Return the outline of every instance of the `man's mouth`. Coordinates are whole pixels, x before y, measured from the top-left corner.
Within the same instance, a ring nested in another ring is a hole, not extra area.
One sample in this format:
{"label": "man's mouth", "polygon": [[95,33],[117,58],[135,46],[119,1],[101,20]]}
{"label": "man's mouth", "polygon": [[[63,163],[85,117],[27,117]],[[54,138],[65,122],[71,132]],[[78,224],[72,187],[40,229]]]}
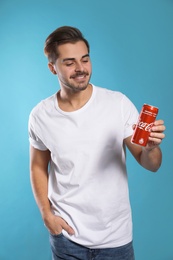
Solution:
{"label": "man's mouth", "polygon": [[80,73],[73,75],[69,78],[78,79],[84,79],[88,74],[89,73],[84,73],[80,74],[82,73],[78,74]]}

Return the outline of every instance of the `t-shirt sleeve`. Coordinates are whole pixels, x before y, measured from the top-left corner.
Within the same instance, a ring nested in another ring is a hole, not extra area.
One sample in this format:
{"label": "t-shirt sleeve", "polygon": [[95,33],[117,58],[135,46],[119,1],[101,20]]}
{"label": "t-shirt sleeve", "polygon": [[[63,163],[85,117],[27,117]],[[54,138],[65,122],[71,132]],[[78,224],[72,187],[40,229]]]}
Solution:
{"label": "t-shirt sleeve", "polygon": [[130,100],[127,96],[124,95],[123,97],[122,104],[122,111],[124,123],[124,138],[126,138],[132,135],[133,133],[133,128],[132,128],[135,123],[136,125],[139,116],[139,112],[137,110],[135,106]]}
{"label": "t-shirt sleeve", "polygon": [[29,141],[31,145],[32,146],[37,149],[40,150],[44,151],[48,149],[47,148],[41,140],[37,135],[36,133],[35,126],[36,123],[34,117],[31,115],[30,114],[28,126],[29,137]]}

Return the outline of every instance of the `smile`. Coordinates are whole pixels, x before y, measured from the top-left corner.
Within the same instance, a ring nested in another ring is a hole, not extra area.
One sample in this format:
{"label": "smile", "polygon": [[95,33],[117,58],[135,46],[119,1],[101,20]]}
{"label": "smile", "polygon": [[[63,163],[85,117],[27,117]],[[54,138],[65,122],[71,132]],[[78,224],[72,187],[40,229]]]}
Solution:
{"label": "smile", "polygon": [[71,78],[76,79],[82,79],[87,78],[85,77],[89,74],[85,73],[81,73],[83,74],[78,74],[71,76]]}
{"label": "smile", "polygon": [[85,75],[80,75],[82,76],[77,76],[74,78],[81,79],[85,78]]}

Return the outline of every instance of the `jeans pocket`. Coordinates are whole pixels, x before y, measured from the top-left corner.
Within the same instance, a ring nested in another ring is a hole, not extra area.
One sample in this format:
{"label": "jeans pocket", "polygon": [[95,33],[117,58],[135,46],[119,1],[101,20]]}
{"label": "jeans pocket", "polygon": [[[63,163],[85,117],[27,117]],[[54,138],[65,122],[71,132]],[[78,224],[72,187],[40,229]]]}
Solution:
{"label": "jeans pocket", "polygon": [[63,236],[63,233],[62,232],[58,234],[54,234],[50,233],[51,236],[54,237],[58,237],[56,238]]}

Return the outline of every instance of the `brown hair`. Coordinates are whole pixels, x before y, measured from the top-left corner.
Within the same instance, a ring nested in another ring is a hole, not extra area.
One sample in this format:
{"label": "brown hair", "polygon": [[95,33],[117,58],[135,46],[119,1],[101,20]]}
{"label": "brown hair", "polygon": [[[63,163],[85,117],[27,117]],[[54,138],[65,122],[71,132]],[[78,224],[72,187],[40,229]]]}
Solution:
{"label": "brown hair", "polygon": [[55,62],[59,55],[57,46],[67,43],[75,43],[79,41],[84,41],[88,49],[88,54],[90,49],[88,41],[85,39],[79,29],[73,27],[67,26],[63,26],[58,28],[49,35],[45,41],[44,52],[50,62],[55,63]]}

